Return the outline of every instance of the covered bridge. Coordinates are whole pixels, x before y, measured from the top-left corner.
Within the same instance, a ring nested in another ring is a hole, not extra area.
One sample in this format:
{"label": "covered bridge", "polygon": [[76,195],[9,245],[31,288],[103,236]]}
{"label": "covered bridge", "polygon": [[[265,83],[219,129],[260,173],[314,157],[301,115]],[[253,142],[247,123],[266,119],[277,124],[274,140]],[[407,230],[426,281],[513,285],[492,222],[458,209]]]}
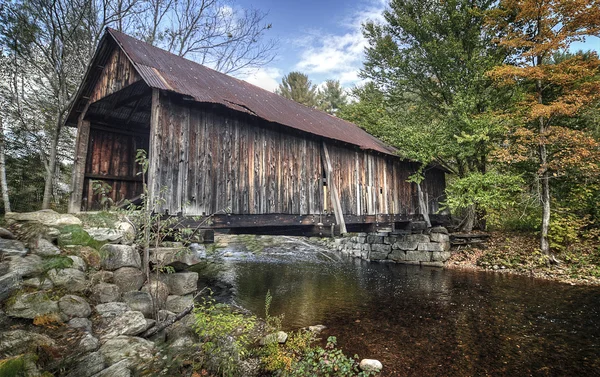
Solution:
{"label": "covered bridge", "polygon": [[[142,193],[142,178],[135,160],[137,149],[146,149],[149,157],[148,184],[155,211],[174,215],[195,216],[215,215],[212,227],[271,233],[296,229],[311,233],[314,227],[359,230],[374,224],[397,224],[420,218],[416,187],[406,180],[418,164],[398,158],[396,150],[351,123],[303,105],[165,51],[111,29],[107,29],[88,68],[66,123],[77,128],[76,154],[69,211],[74,212],[97,209],[100,201],[93,189],[93,180],[102,180],[112,187],[110,195],[115,203],[137,197]],[[436,214],[445,189],[445,172],[433,167],[427,170],[423,188],[430,214]]]}

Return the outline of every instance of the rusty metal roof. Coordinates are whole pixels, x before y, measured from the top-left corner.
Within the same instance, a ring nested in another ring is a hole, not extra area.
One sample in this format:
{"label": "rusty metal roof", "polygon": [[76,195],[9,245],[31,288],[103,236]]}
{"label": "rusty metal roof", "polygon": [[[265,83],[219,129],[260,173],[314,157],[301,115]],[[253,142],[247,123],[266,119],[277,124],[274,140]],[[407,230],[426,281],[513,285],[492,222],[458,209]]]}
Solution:
{"label": "rusty metal roof", "polygon": [[389,146],[360,128],[356,125],[318,110],[303,105],[243,81],[224,74],[151,45],[112,29],[107,29],[107,34],[111,35],[123,50],[148,86],[192,97],[196,101],[206,103],[217,103],[234,110],[249,113],[262,119],[326,138],[340,141],[358,146],[363,149],[373,150],[382,153],[396,155],[397,150]]}

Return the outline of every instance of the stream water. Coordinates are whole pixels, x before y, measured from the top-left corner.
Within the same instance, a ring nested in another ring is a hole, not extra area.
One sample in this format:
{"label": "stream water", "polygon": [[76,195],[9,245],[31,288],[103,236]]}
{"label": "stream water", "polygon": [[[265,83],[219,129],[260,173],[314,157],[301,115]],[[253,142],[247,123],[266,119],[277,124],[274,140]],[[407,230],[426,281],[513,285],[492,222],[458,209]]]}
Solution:
{"label": "stream water", "polygon": [[328,326],[321,337],[335,335],[341,348],[348,354],[383,361],[385,376],[600,376],[600,288],[575,286],[503,274],[450,270],[384,263],[374,263],[346,258],[294,238],[265,239],[268,247],[249,252],[230,237],[221,253],[224,260],[219,279],[232,287],[232,301],[264,317],[264,306],[267,289],[272,295],[271,315],[284,314],[284,328],[292,329],[319,324]]}

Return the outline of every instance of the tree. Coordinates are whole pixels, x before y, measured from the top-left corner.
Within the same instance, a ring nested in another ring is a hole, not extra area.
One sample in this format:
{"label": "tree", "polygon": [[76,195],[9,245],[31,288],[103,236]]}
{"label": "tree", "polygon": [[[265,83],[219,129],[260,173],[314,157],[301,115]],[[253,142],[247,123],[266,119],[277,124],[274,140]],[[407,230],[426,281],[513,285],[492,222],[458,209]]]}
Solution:
{"label": "tree", "polygon": [[[364,25],[364,34],[368,41],[364,66],[361,76],[372,81],[375,88],[382,93],[383,106],[375,106],[390,115],[384,117],[372,116],[376,123],[367,127],[377,135],[386,135],[388,141],[399,148],[404,156],[422,162],[422,171],[430,162],[436,162],[463,179],[474,173],[485,174],[488,170],[488,156],[494,145],[503,133],[503,127],[488,114],[505,102],[506,93],[494,88],[490,79],[485,76],[485,72],[504,61],[504,51],[491,43],[492,36],[484,30],[484,12],[495,3],[490,0],[391,0],[389,9],[384,12],[384,22],[380,24],[371,22]],[[463,230],[468,231],[474,226],[477,204],[474,198],[462,223]],[[422,179],[420,170],[414,178],[417,184]],[[479,212],[480,223],[483,227],[483,213]]]}
{"label": "tree", "polygon": [[[509,50],[511,54],[510,63],[492,69],[489,75],[500,85],[518,87],[525,93],[518,103],[518,114],[513,132],[513,145],[523,153],[515,155],[523,157],[534,145],[537,158],[537,176],[541,187],[542,221],[540,237],[540,246],[543,253],[550,256],[550,247],[548,239],[551,214],[551,195],[550,178],[564,170],[582,167],[590,163],[588,152],[595,151],[594,140],[581,131],[573,130],[558,125],[561,119],[577,115],[584,107],[600,99],[600,80],[598,76],[600,61],[594,52],[588,56],[577,55],[558,61],[553,61],[554,54],[568,49],[572,43],[591,35],[600,35],[600,0],[573,1],[569,0],[502,0],[497,8],[489,12],[489,26],[496,33],[498,45]],[[591,149],[585,148],[586,143]]]}
{"label": "tree", "polygon": [[340,108],[347,104],[348,100],[346,94],[340,84],[339,80],[326,80],[325,84],[323,89],[319,89],[317,96],[317,105],[319,109],[328,113],[334,116]]}
{"label": "tree", "polygon": [[308,76],[300,72],[291,72],[282,78],[282,80],[275,92],[280,95],[287,98],[310,107],[316,107],[317,101],[317,89],[308,78]]}

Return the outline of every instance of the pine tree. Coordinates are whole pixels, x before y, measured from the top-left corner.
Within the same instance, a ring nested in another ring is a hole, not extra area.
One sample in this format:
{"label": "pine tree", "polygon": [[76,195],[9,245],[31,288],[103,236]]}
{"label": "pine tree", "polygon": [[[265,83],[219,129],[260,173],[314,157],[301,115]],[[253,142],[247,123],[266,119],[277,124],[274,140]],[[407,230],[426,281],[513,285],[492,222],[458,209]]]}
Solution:
{"label": "pine tree", "polygon": [[293,71],[283,77],[281,82],[276,90],[277,94],[305,105],[309,107],[316,107],[317,103],[317,89],[308,78],[308,76],[300,72]]}
{"label": "pine tree", "polygon": [[319,109],[328,113],[334,116],[340,108],[347,104],[348,100],[346,95],[338,80],[326,80],[324,88],[319,90],[317,97],[318,107]]}

